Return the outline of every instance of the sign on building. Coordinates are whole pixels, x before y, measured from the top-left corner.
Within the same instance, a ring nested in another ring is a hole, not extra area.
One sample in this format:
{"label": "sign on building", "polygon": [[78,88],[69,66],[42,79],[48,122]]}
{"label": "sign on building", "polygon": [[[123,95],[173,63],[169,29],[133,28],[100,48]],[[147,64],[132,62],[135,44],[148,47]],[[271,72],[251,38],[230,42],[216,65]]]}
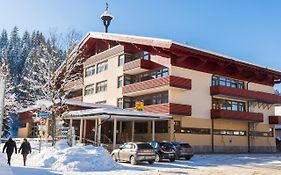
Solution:
{"label": "sign on building", "polygon": [[47,112],[36,112],[36,117],[41,118],[48,118],[49,117],[49,113]]}
{"label": "sign on building", "polygon": [[144,109],[144,102],[140,101],[136,101],[135,104],[135,106],[136,110],[141,111],[145,110]]}

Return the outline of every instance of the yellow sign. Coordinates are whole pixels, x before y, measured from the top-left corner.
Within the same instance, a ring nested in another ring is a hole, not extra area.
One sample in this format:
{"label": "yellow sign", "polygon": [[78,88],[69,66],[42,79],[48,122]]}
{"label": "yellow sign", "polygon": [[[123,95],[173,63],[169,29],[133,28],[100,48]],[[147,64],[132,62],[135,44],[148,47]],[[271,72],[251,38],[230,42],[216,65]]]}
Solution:
{"label": "yellow sign", "polygon": [[135,104],[135,106],[136,110],[141,111],[145,110],[144,109],[144,103],[140,101],[136,101]]}

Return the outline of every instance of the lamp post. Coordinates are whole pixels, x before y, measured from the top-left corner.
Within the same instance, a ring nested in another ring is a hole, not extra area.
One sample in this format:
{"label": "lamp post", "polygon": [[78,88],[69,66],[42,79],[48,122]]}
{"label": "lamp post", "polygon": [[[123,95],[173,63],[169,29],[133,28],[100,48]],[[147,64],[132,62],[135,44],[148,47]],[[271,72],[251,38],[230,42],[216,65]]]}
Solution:
{"label": "lamp post", "polygon": [[108,8],[108,3],[106,3],[106,8],[102,15],[100,17],[102,20],[105,27],[105,33],[109,32],[108,31],[108,28],[112,19],[113,19],[113,16],[109,13]]}

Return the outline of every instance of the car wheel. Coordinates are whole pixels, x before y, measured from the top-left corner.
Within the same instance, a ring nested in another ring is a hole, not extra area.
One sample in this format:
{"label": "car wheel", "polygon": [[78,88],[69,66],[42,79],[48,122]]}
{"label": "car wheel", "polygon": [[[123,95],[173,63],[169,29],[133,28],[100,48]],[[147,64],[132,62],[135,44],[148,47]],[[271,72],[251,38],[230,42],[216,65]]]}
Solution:
{"label": "car wheel", "polygon": [[185,160],[190,160],[192,158],[190,157],[185,157]]}
{"label": "car wheel", "polygon": [[156,153],[155,160],[156,162],[160,162],[161,160],[160,156],[157,154]]}
{"label": "car wheel", "polygon": [[132,165],[136,165],[137,163],[137,162],[134,156],[131,156],[130,161],[130,162]]}
{"label": "car wheel", "polygon": [[113,153],[112,158],[115,162],[119,162],[118,161],[115,154],[114,155]]}
{"label": "car wheel", "polygon": [[169,162],[174,162],[175,160],[175,158],[173,158],[169,160],[171,161]]}
{"label": "car wheel", "polygon": [[153,164],[154,162],[155,161],[151,160],[147,162],[150,164]]}

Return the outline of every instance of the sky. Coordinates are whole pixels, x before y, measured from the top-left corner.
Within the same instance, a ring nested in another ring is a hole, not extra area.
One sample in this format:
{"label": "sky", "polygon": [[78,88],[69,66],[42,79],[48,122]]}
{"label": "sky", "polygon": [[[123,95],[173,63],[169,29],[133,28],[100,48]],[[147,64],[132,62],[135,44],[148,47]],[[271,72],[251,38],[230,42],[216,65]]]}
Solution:
{"label": "sky", "polygon": [[105,8],[105,3],[109,2],[109,11],[115,17],[109,28],[109,32],[136,35],[169,39],[182,43],[234,57],[246,61],[274,69],[281,70],[281,8],[281,0],[272,0],[268,1],[262,0],[175,0],[153,0],[66,0],[49,0],[45,1],[31,0],[2,0],[0,3],[0,30],[4,29],[11,30],[13,26],[17,25],[22,33],[25,30],[39,30],[45,33],[54,29],[61,32],[65,32],[71,29],[75,29],[85,35],[90,31],[103,32],[104,28],[100,16]]}

